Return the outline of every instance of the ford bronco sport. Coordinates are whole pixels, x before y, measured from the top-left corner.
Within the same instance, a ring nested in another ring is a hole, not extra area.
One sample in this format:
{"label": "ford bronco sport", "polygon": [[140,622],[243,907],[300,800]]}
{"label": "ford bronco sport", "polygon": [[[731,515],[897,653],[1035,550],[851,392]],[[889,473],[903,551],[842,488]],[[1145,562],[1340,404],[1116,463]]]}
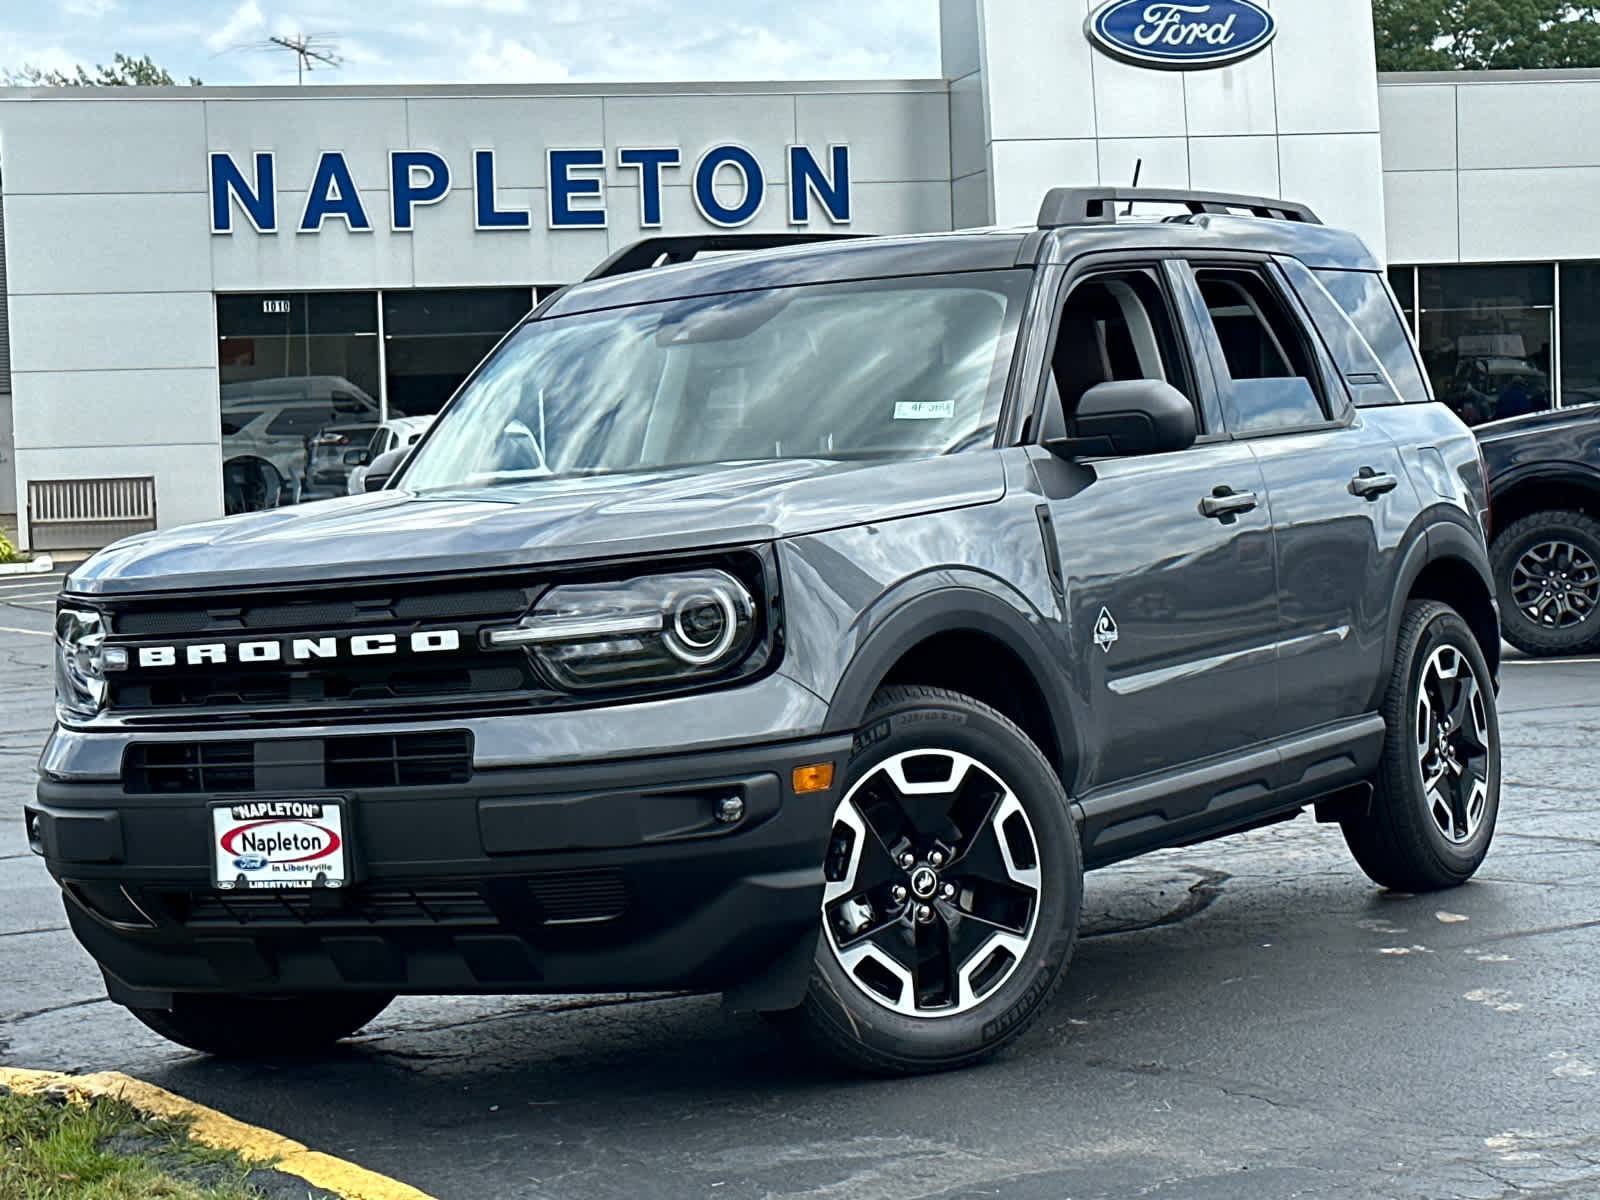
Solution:
{"label": "ford bronco sport", "polygon": [[68,578],[57,615],[58,724],[44,749],[27,827],[114,999],[170,1039],[217,1054],[283,1053],[320,1047],[363,1026],[396,994],[700,990],[784,1019],[857,1068],[901,1073],[967,1064],[1017,1038],[1059,986],[1074,942],[1084,869],[1285,819],[1314,807],[1379,885],[1418,892],[1462,883],[1486,855],[1500,800],[1497,613],[1485,543],[1485,477],[1473,435],[1430,395],[1379,266],[1358,241],[1285,201],[1179,192],[1055,189],[1032,228],[818,242],[694,259],[750,238],[661,239],[629,248],[537,308],[480,366],[379,491],[139,536],[102,551]]}

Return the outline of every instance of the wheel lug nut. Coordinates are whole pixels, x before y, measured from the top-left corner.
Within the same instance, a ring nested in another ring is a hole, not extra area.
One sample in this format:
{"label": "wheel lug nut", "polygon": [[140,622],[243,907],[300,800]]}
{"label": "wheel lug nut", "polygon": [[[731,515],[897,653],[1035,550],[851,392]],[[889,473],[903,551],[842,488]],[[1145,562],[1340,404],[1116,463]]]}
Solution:
{"label": "wheel lug nut", "polygon": [[909,852],[905,852],[900,855],[898,861],[900,866],[904,869],[909,869],[914,865],[915,859],[913,855]]}
{"label": "wheel lug nut", "polygon": [[896,885],[891,890],[891,894],[896,903],[904,902],[908,894],[907,890],[904,886]]}
{"label": "wheel lug nut", "polygon": [[947,899],[953,898],[956,893],[956,888],[954,884],[946,882],[943,886],[942,891],[942,895]]}
{"label": "wheel lug nut", "polygon": [[935,849],[929,856],[930,863],[935,867],[942,866],[945,860],[943,853]]}
{"label": "wheel lug nut", "polygon": [[928,904],[922,904],[917,907],[916,913],[917,921],[925,923],[931,921],[933,916],[933,909]]}

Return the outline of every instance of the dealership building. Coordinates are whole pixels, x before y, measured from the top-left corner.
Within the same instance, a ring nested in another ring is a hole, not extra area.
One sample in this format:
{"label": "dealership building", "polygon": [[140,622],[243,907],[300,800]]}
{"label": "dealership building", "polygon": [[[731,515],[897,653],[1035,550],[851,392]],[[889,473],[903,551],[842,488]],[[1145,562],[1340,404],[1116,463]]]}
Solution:
{"label": "dealership building", "polygon": [[1472,422],[1600,397],[1600,71],[1378,75],[1368,0],[941,0],[942,78],[920,80],[503,86],[94,89],[0,89],[0,511],[15,511],[25,545],[95,545],[120,532],[343,493],[349,467],[386,436],[383,420],[434,413],[480,356],[539,299],[641,236],[719,231],[901,233],[1032,222],[1049,186],[1139,184],[1289,197],[1363,236],[1385,262],[1437,393]]}

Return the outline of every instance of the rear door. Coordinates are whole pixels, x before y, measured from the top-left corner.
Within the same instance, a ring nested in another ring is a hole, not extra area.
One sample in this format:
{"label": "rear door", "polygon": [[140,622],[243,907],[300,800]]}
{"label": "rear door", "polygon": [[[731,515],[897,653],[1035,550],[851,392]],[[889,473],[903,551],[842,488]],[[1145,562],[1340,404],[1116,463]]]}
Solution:
{"label": "rear door", "polygon": [[1250,447],[1262,469],[1271,519],[1278,605],[1277,687],[1280,704],[1265,727],[1268,734],[1282,736],[1356,716],[1370,709],[1392,600],[1396,550],[1416,506],[1398,449],[1384,430],[1352,404],[1345,377],[1338,372],[1278,265],[1265,259],[1198,260],[1189,263],[1194,293],[1206,315],[1205,338],[1219,389],[1224,423],[1236,443]]}
{"label": "rear door", "polygon": [[[1187,450],[1133,457],[1104,457],[1062,462],[1041,451],[1034,463],[1049,509],[1046,533],[1057,541],[1071,642],[1064,668],[1089,694],[1086,754],[1079,780],[1089,821],[1085,838],[1099,836],[1095,790],[1237,750],[1257,740],[1276,705],[1273,651],[1277,628],[1273,565],[1263,477],[1249,445],[1232,443],[1217,426],[1214,391],[1204,350],[1196,363],[1167,266],[1154,262],[1101,268],[1076,277],[1057,313],[1045,404],[1060,404],[1066,418],[1089,387],[1112,380],[1147,378],[1168,381],[1195,402],[1201,439]],[[1124,808],[1115,815],[1129,838],[1160,835],[1161,824]],[[1147,814],[1170,820],[1193,814],[1171,810],[1176,799],[1156,788]]]}

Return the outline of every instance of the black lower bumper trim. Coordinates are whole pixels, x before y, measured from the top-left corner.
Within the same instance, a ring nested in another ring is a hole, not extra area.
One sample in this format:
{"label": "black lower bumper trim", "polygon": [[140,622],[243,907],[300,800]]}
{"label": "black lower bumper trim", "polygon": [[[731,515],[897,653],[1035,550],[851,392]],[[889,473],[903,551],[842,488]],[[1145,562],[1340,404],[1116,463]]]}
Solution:
{"label": "black lower bumper trim", "polygon": [[[355,857],[349,888],[254,892],[216,891],[209,882],[209,796],[125,796],[116,785],[42,783],[29,815],[40,827],[48,865],[62,884],[72,929],[106,973],[114,996],[147,997],[176,992],[305,992],[382,990],[416,994],[652,990],[723,991],[749,981],[814,931],[821,897],[823,857],[836,791],[794,794],[790,782],[793,766],[829,760],[842,781],[849,740],[827,740],[584,766],[476,773],[470,784],[343,793]],[[706,805],[732,794],[744,801],[740,819],[718,823]],[[79,838],[78,829],[105,828],[108,812],[120,836],[118,846]]]}

